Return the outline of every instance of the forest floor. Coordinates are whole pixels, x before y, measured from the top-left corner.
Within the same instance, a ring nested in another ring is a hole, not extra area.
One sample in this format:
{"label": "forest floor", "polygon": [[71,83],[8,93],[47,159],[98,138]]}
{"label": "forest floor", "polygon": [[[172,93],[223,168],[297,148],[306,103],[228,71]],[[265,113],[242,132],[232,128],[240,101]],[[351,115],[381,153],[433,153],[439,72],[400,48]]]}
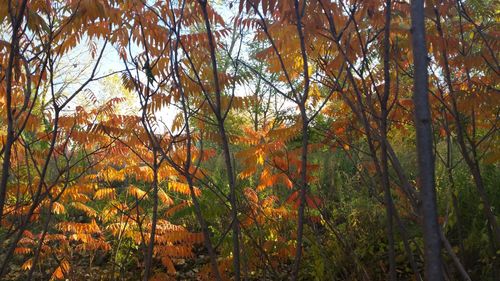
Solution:
{"label": "forest floor", "polygon": [[[107,255],[91,257],[91,255],[75,253],[71,261],[70,272],[70,278],[65,278],[60,280],[81,281],[79,280],[92,281],[135,281],[142,280],[143,269],[141,265],[135,262],[129,263],[129,267],[120,269],[118,265],[113,267],[113,262],[110,261],[110,254]],[[209,265],[210,260],[205,251],[199,249],[195,251],[195,258],[189,259],[177,259],[173,261],[177,272],[172,275],[167,275],[165,267],[157,260],[153,265],[151,277],[156,273],[161,273],[161,278],[152,280],[163,280],[167,281],[171,280],[188,281],[201,280],[198,275],[202,271]],[[8,281],[27,280],[27,270],[22,269],[23,259],[16,255],[10,265],[9,273],[1,278],[2,281]],[[42,269],[38,264],[31,280],[38,280],[42,281],[49,280],[58,280],[56,279],[51,279],[54,270],[58,266],[53,262],[44,261]],[[273,280],[286,280],[288,275],[284,269],[282,276],[278,277],[250,276],[248,280],[260,280],[264,281]]]}

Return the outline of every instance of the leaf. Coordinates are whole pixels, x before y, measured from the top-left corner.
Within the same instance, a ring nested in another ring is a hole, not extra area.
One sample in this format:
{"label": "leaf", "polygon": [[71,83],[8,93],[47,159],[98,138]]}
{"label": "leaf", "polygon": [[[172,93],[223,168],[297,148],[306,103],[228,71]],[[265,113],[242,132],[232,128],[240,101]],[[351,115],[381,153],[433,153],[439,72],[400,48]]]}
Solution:
{"label": "leaf", "polygon": [[[168,184],[168,189],[169,189],[176,192],[187,195],[190,195],[190,192],[189,185],[185,183],[173,181],[169,181]],[[194,188],[194,192],[196,196],[199,196],[201,193],[199,189],[195,187]]]}
{"label": "leaf", "polygon": [[262,165],[264,164],[264,156],[263,154],[259,154],[257,158],[257,164]]}
{"label": "leaf", "polygon": [[248,200],[254,203],[258,203],[259,199],[257,194],[253,189],[249,188],[245,188],[244,193]]}
{"label": "leaf", "polygon": [[59,265],[53,273],[51,279],[62,279],[69,273],[70,265],[68,261],[64,259],[63,259]]}
{"label": "leaf", "polygon": [[184,201],[170,208],[165,212],[165,216],[170,216],[184,208],[188,207],[190,204],[190,202],[188,201]]}
{"label": "leaf", "polygon": [[62,214],[66,212],[65,207],[61,204],[57,202],[54,202],[52,208],[52,213],[57,214]]}
{"label": "leaf", "polygon": [[104,188],[96,191],[96,192],[94,195],[94,199],[103,199],[105,198],[110,199],[114,199],[115,197],[115,189],[111,188]]}
{"label": "leaf", "polygon": [[158,196],[161,201],[164,205],[169,206],[173,205],[174,203],[173,199],[162,189],[161,188],[158,192]]}
{"label": "leaf", "polygon": [[[319,197],[315,196],[310,196],[306,194],[305,202],[309,208],[318,209],[321,203],[321,199]],[[295,207],[293,208],[298,208],[300,204],[301,199],[300,198],[300,190],[296,190],[298,191],[295,191],[287,198],[286,203],[291,204]]]}
{"label": "leaf", "polygon": [[128,189],[129,194],[139,199],[146,199],[147,197],[147,196],[146,192],[139,188],[135,186],[131,185],[130,185]]}
{"label": "leaf", "polygon": [[97,212],[92,208],[80,202],[72,202],[71,204],[74,208],[84,212],[86,214],[91,217],[95,217],[97,214]]}
{"label": "leaf", "polygon": [[24,270],[30,270],[32,266],[33,262],[32,258],[31,258],[27,260],[26,260],[21,267]]}
{"label": "leaf", "polygon": [[176,270],[172,261],[170,257],[165,256],[161,258],[162,265],[163,264],[167,269],[168,273],[173,274],[177,273],[176,272]]}
{"label": "leaf", "polygon": [[32,250],[30,248],[22,247],[17,247],[14,251],[15,254],[27,254],[32,253]]}

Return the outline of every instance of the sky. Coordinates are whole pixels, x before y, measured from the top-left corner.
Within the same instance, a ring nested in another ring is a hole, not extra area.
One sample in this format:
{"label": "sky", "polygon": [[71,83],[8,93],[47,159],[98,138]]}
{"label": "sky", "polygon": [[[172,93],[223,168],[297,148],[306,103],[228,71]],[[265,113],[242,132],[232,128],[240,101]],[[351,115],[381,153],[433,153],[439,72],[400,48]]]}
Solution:
{"label": "sky", "polygon": [[[68,92],[79,87],[90,75],[95,64],[96,58],[92,58],[89,49],[90,44],[88,38],[83,38],[80,44],[61,59],[59,70],[59,81],[62,85],[62,81],[72,81],[72,85],[67,88]],[[123,62],[120,58],[116,49],[111,44],[107,44],[106,48],[101,61],[98,66],[95,77],[103,77],[115,72],[124,71],[125,67]],[[99,100],[109,98],[109,94],[105,93],[107,90],[100,81],[92,81],[86,88],[92,91]],[[235,6],[231,11],[227,6],[222,4],[223,1],[216,1],[215,6],[217,10],[228,24],[236,12]],[[97,48],[97,53],[101,50],[104,44],[104,40],[99,39],[92,44]],[[73,110],[77,103],[73,103],[68,110]],[[132,51],[142,51],[134,47]]]}
{"label": "sky", "polygon": [[[83,38],[80,45],[70,52],[62,61],[62,65],[69,65],[73,67],[63,69],[61,77],[61,80],[73,80],[74,83],[67,89],[70,92],[77,87],[90,76],[91,71],[94,66],[96,59],[91,57],[89,49],[90,44],[88,38]],[[126,114],[139,114],[140,110],[138,96],[134,93],[130,93],[126,94],[124,88],[119,86],[120,80],[116,77],[112,78],[110,77],[97,81],[93,81],[86,87],[86,91],[91,91],[98,101],[98,103],[103,103],[111,97],[124,96],[124,92],[129,100],[124,106],[126,110],[119,113]],[[115,72],[124,71],[125,67],[123,62],[120,58],[116,49],[111,44],[107,44],[102,59],[97,68],[96,77],[103,77]],[[228,27],[231,27],[231,20],[237,15],[238,9],[238,5],[234,5],[230,8],[225,1],[215,1],[214,6],[217,11],[224,19]],[[156,114],[157,118],[168,124],[172,122],[178,111],[172,106],[165,108]],[[82,94],[71,103],[67,111],[68,113],[73,111],[77,105],[91,105],[86,98],[86,94]],[[237,86],[235,93],[238,96],[244,96],[251,95],[255,85],[251,84],[243,86]],[[105,42],[101,39],[93,43],[94,48],[96,48],[98,54]],[[241,55],[243,59],[248,59],[248,48],[243,44]],[[244,41],[248,42],[253,39],[253,34],[245,34]],[[137,52],[142,51],[136,46],[132,51]],[[230,35],[226,40],[230,41]],[[140,79],[147,79],[143,77]]]}

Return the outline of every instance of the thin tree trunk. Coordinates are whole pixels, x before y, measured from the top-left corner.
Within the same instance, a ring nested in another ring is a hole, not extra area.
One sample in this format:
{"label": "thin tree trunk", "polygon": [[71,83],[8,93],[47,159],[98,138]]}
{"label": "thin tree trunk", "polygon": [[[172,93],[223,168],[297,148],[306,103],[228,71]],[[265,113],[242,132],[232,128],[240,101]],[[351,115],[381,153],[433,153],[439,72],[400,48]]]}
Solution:
{"label": "thin tree trunk", "polygon": [[237,207],[236,190],[233,169],[230,152],[227,136],[225,128],[223,121],[219,123],[219,134],[222,138],[222,145],[225,162],[227,172],[227,176],[229,181],[230,193],[229,199],[231,208],[232,228],[233,255],[233,264],[235,277],[235,281],[239,281],[241,273],[240,272],[240,257],[239,234],[239,223],[237,215]]}
{"label": "thin tree trunk", "polygon": [[303,92],[301,99],[298,104],[302,123],[302,136],[301,159],[300,182],[300,203],[298,211],[297,241],[295,258],[292,271],[292,280],[298,280],[299,277],[300,265],[302,255],[304,218],[304,214],[306,202],[307,188],[308,188],[307,175],[308,140],[308,131],[309,121],[307,114],[306,104],[309,92],[309,72],[308,61],[301,17],[306,7],[306,2],[305,0],[301,10],[299,6],[299,0],[294,0],[295,13],[297,20],[297,30],[300,42],[302,62],[303,66],[304,85]]}
{"label": "thin tree trunk", "polygon": [[[5,107],[7,118],[7,131],[6,142],[4,147],[4,151],[2,167],[2,175],[0,181],[0,226],[3,218],[3,211],[6,198],[8,177],[9,177],[10,161],[12,147],[14,140],[14,117],[12,113],[12,78],[15,59],[17,55],[19,39],[18,36],[18,32],[22,22],[22,18],[27,4],[27,0],[21,2],[18,14],[12,17],[12,37],[10,47],[9,58],[5,76],[6,82],[6,109]],[[9,9],[13,3],[9,0]],[[10,8],[9,13],[14,13]]]}
{"label": "thin tree trunk", "polygon": [[427,280],[434,281],[443,280],[443,275],[441,257],[441,246],[440,227],[438,223],[438,215],[435,186],[435,175],[433,149],[433,142],[431,122],[431,115],[428,94],[428,72],[427,68],[428,62],[427,50],[425,37],[424,0],[412,0],[411,5],[412,38],[414,69],[414,91],[413,96],[415,115],[415,120],[417,151],[421,206],[421,211],[423,218],[424,254],[425,258],[425,276]]}
{"label": "thin tree trunk", "polygon": [[216,105],[214,109],[217,121],[218,129],[222,144],[223,155],[224,157],[230,192],[229,198],[231,207],[232,231],[233,257],[234,280],[239,281],[241,277],[240,262],[239,228],[239,223],[237,215],[237,209],[236,186],[228,139],[224,123],[225,119],[225,114],[222,113],[221,96],[221,92],[218,75],[217,63],[215,45],[208,14],[206,0],[198,0],[201,7],[205,23],[205,26],[208,38],[208,42],[210,50],[210,54],[215,90]]}
{"label": "thin tree trunk", "polygon": [[42,234],[40,238],[39,242],[35,250],[35,252],[32,259],[32,264],[30,269],[28,273],[28,276],[26,280],[32,280],[32,277],[36,267],[43,243],[43,242],[48,231],[49,226],[52,215],[52,211],[51,213],[52,207],[54,202],[52,200],[50,204],[49,203],[47,218],[44,224]]}
{"label": "thin tree trunk", "polygon": [[468,281],[472,281],[470,277],[458,258],[448,240],[444,234],[442,230],[440,230],[440,235],[445,248],[448,253],[452,259],[455,266],[463,279],[463,280]]}
{"label": "thin tree trunk", "polygon": [[222,280],[218,267],[217,263],[216,254],[210,238],[210,234],[207,223],[203,217],[199,203],[199,202],[195,195],[193,182],[191,176],[186,176],[186,177],[190,191],[192,201],[193,201],[194,208],[197,219],[200,224],[204,238],[205,243],[210,259],[211,264],[211,268],[216,280]]}
{"label": "thin tree trunk", "polygon": [[452,203],[455,215],[457,232],[458,232],[459,245],[460,249],[460,254],[462,261],[466,268],[467,264],[464,254],[465,253],[463,241],[462,225],[461,214],[459,206],[459,202],[457,197],[454,192],[456,191],[456,187],[452,171],[453,161],[452,140],[451,136],[448,122],[443,113],[444,122],[446,133],[446,148],[447,154],[445,162],[446,170],[451,190]]}
{"label": "thin tree trunk", "polygon": [[144,281],[148,281],[150,274],[152,265],[154,250],[154,244],[156,232],[157,223],[158,203],[158,167],[159,169],[158,161],[158,157],[156,148],[153,148],[153,155],[154,159],[153,168],[153,209],[151,225],[151,230],[148,248],[146,258],[145,260]]}
{"label": "thin tree trunk", "polygon": [[[1,266],[0,267],[0,277],[7,273],[8,269],[7,267],[13,256],[15,248],[22,237],[24,232],[27,228],[30,222],[30,220],[36,209],[38,205],[42,200],[44,196],[42,193],[42,189],[48,169],[50,160],[55,149],[56,142],[59,128],[59,118],[60,110],[55,103],[55,99],[53,99],[53,105],[55,109],[54,116],[54,126],[52,134],[48,151],[39,177],[39,181],[37,185],[36,191],[33,197],[33,202],[29,209],[27,214],[23,217],[21,219],[20,225],[15,238],[11,241]],[[54,73],[53,70],[53,66],[51,63],[50,68],[50,73]],[[53,87],[53,77],[51,74],[51,84]],[[52,88],[52,93],[54,92]]]}
{"label": "thin tree trunk", "polygon": [[384,44],[384,56],[383,60],[384,78],[384,91],[381,100],[381,122],[380,120],[382,139],[385,139],[381,143],[381,161],[382,183],[384,190],[384,195],[386,206],[387,228],[388,246],[389,270],[389,280],[393,281],[397,280],[395,253],[393,222],[394,205],[393,202],[390,188],[389,173],[387,147],[387,126],[388,110],[387,105],[390,94],[390,33],[391,11],[391,0],[386,0],[385,15],[385,24],[383,46]]}
{"label": "thin tree trunk", "polygon": [[190,197],[193,202],[195,214],[203,233],[204,240],[209,256],[211,264],[211,268],[216,280],[221,281],[221,276],[218,267],[216,254],[210,238],[210,233],[206,222],[203,216],[199,202],[195,194],[193,179],[193,175],[189,172],[192,165],[191,155],[192,143],[192,136],[190,124],[188,103],[186,94],[181,86],[180,75],[177,53],[175,52],[173,66],[175,74],[177,77],[177,81],[174,77],[174,83],[176,83],[181,93],[181,103],[184,116],[187,140],[186,141],[186,160],[183,173],[187,181],[190,192]]}
{"label": "thin tree trunk", "polygon": [[308,144],[308,123],[307,116],[305,116],[305,106],[301,106],[301,113],[303,125],[302,126],[302,137],[301,160],[301,172],[300,179],[301,177],[300,190],[300,202],[298,212],[298,227],[297,225],[296,252],[292,274],[292,280],[298,280],[298,278],[302,253],[303,236],[304,216],[307,188],[307,166]]}

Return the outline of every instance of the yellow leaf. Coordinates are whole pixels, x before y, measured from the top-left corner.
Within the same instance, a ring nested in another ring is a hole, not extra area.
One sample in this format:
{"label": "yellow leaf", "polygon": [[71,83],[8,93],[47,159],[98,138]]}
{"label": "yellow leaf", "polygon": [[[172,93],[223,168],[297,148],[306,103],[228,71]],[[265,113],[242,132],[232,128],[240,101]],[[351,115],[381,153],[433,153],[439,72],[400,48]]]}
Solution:
{"label": "yellow leaf", "polygon": [[164,190],[160,189],[158,193],[158,196],[162,203],[167,206],[171,206],[174,202],[171,198]]}
{"label": "yellow leaf", "polygon": [[257,160],[257,164],[262,165],[264,164],[264,159],[263,154],[259,154]]}
{"label": "yellow leaf", "polygon": [[23,264],[21,267],[23,270],[27,270],[31,269],[33,261],[31,258],[29,259],[25,262]]}
{"label": "yellow leaf", "polygon": [[115,195],[115,190],[112,188],[105,188],[97,190],[94,196],[94,199],[104,199],[102,198],[114,199]]}
{"label": "yellow leaf", "polygon": [[52,213],[57,214],[61,214],[65,213],[65,207],[61,204],[57,202],[54,202],[52,208]]}
{"label": "yellow leaf", "polygon": [[[183,194],[188,195],[190,194],[189,185],[185,183],[172,181],[169,181],[168,184],[168,189]],[[198,193],[197,188],[193,188],[195,189],[195,194]]]}
{"label": "yellow leaf", "polygon": [[91,217],[95,217],[97,213],[94,209],[80,202],[74,202],[70,204],[74,207],[74,208],[84,212],[89,216]]}
{"label": "yellow leaf", "polygon": [[147,197],[147,196],[146,192],[135,186],[131,185],[130,185],[128,190],[129,194],[138,198],[138,199],[142,199],[142,198],[146,199]]}

